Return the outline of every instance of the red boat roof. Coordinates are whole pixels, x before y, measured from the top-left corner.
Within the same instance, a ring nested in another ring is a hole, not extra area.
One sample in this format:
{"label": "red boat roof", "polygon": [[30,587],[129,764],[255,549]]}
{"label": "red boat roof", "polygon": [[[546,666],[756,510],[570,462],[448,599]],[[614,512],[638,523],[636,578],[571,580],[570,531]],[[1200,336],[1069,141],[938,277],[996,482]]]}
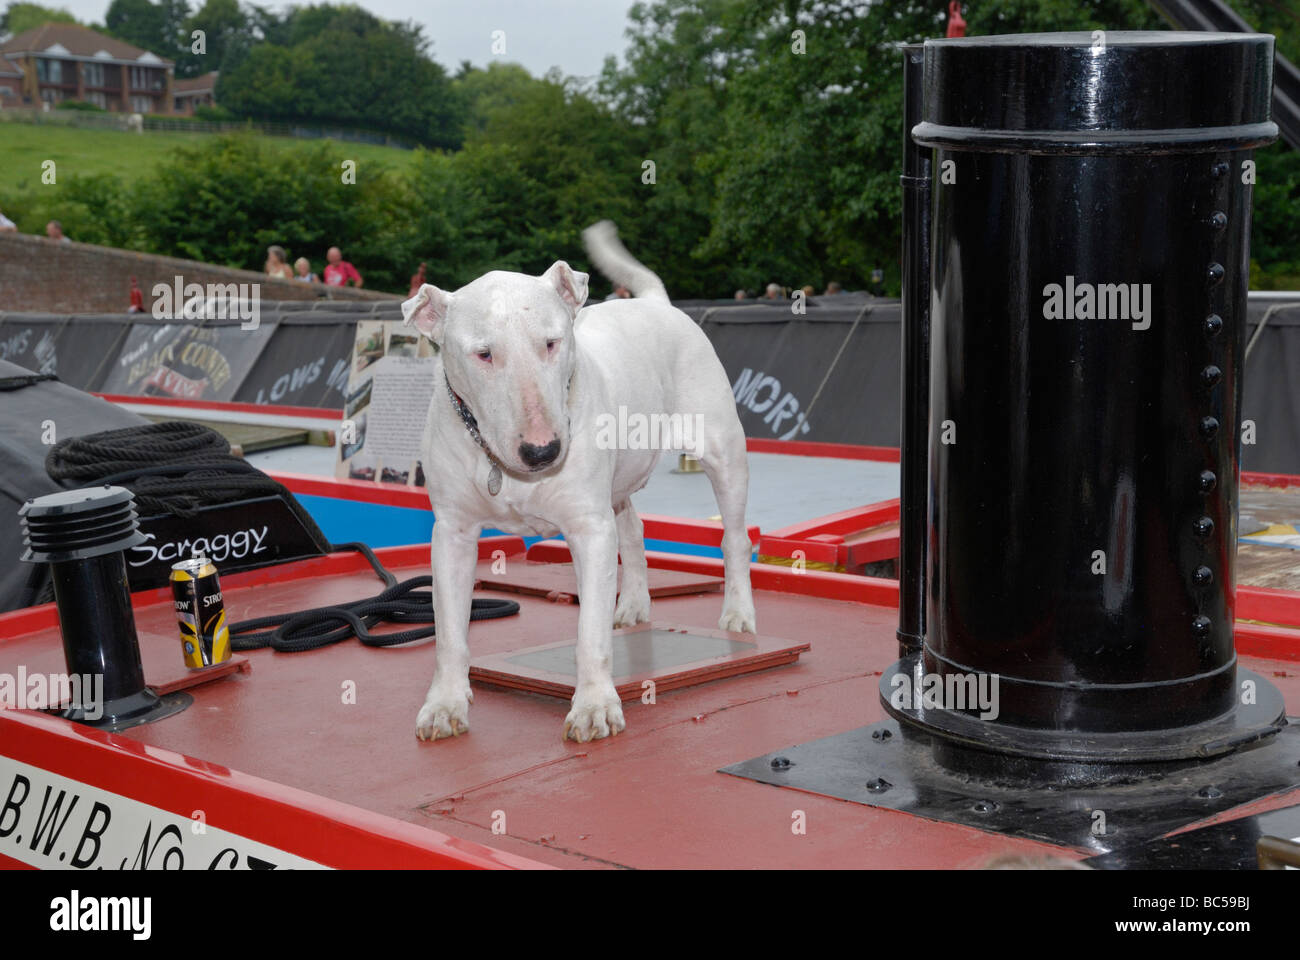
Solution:
{"label": "red boat roof", "polygon": [[[756,607],[761,634],[811,646],[794,664],[657,694],[656,704],[626,703],[627,732],[584,746],[561,740],[566,700],[476,685],[469,734],[447,741],[419,742],[413,723],[433,671],[433,640],[378,650],[351,640],[311,652],[284,654],[262,649],[245,654],[250,669],[190,688],[195,702],[180,715],[108,735],[55,718],[40,717],[40,726],[63,725],[83,740],[193,759],[206,769],[233,771],[367,812],[457,843],[469,842],[534,863],[566,867],[733,868],[976,868],[1002,853],[1088,855],[1077,851],[740,779],[716,771],[735,762],[883,719],[876,678],[897,656],[892,584],[861,577],[754,567]],[[381,586],[359,555],[340,554],[228,577],[223,584],[231,620],[373,596]],[[539,596],[477,592],[519,601],[520,615],[470,625],[470,652],[476,659],[573,637],[578,607]],[[63,670],[60,637],[52,606],[0,616],[0,671]],[[1245,665],[1274,681],[1295,713],[1300,702],[1300,633],[1242,626],[1239,647]],[[168,592],[152,591],[135,596],[136,621],[149,682],[184,674]],[[654,601],[653,619],[713,629],[721,607],[719,593],[662,597]],[[427,572],[427,546],[381,550],[380,556],[400,580]],[[720,560],[654,555],[651,566],[720,574]],[[563,546],[538,544],[531,555],[564,560]],[[806,834],[791,831],[795,810],[805,813]],[[1252,810],[1296,803],[1294,792]],[[190,798],[182,796],[170,805],[179,813]],[[529,563],[517,552],[508,564]]]}

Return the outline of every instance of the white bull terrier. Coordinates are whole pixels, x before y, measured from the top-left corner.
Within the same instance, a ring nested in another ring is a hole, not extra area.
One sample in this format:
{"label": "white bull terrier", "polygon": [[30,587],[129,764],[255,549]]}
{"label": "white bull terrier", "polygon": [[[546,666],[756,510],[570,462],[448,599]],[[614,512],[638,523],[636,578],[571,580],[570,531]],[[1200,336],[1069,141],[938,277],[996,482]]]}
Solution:
{"label": "white bull terrier", "polygon": [[[494,270],[451,294],[426,283],[403,307],[404,318],[438,346],[434,375],[437,383],[428,414],[423,459],[434,517],[431,553],[437,632],[435,674],[415,725],[421,741],[467,732],[470,691],[467,636],[480,530],[486,525],[521,535],[565,536],[572,553],[580,597],[575,689],[563,736],[582,742],[617,734],[626,726],[612,677],[612,628],[648,621],[650,605],[642,525],[629,498],[646,484],[663,450],[654,440],[654,425],[678,424],[711,483],[722,516],[725,587],[721,629],[752,633],[756,626],[750,579],[751,549],[745,522],[748,476],[745,440],[727,375],[703,331],[671,303],[660,280],[626,251],[611,224],[603,221],[583,234],[593,263],[636,297],[585,307],[589,277],[558,260],[540,277]],[[617,579],[620,554],[624,573],[620,595]]]}

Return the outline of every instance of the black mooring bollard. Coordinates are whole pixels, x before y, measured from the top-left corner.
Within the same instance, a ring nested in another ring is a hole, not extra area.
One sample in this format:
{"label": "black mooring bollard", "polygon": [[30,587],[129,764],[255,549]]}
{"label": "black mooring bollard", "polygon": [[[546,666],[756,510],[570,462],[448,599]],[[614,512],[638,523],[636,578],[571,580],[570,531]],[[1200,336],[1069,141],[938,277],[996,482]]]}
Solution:
{"label": "black mooring bollard", "polygon": [[[1017,757],[1105,763],[1213,756],[1267,736],[1285,722],[1281,698],[1267,681],[1250,675],[1255,702],[1242,704],[1233,638],[1241,360],[1245,327],[1253,149],[1277,137],[1269,113],[1274,38],[1264,35],[1102,32],[969,38],[925,43],[924,121],[912,131],[918,144],[935,149],[931,271],[928,562],[923,648],[882,677],[881,698],[894,716],[946,742]],[[940,677],[949,698],[939,706],[891,701],[893,674]],[[955,689],[994,680],[995,714],[950,701]]]}
{"label": "black mooring bollard", "polygon": [[[133,495],[123,487],[108,486],[64,491],[27,501],[19,511],[27,549],[22,560],[50,564],[67,668],[71,678],[96,678],[81,685],[84,700],[63,711],[66,718],[115,731],[159,719],[180,711],[191,702],[188,693],[160,697],[146,685],[131,602],[123,551],[145,541],[139,530]],[[85,696],[87,686],[99,692],[99,703],[91,703]]]}

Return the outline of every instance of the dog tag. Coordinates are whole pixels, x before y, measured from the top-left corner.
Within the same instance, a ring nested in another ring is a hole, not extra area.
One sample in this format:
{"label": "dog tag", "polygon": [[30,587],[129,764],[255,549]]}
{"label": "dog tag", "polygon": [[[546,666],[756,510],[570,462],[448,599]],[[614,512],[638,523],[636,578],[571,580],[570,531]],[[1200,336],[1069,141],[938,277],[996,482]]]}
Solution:
{"label": "dog tag", "polygon": [[489,473],[487,481],[487,487],[490,495],[495,496],[499,493],[502,485],[502,474],[498,464],[493,464]]}

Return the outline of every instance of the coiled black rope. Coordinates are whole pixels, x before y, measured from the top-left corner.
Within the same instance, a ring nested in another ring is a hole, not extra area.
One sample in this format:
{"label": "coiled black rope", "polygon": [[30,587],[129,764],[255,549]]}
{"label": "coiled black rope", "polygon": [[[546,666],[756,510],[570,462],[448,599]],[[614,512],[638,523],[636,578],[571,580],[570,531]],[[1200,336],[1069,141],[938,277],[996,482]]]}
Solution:
{"label": "coiled black rope", "polygon": [[[382,564],[368,545],[358,542],[331,545],[333,551],[351,549],[361,552],[387,587],[378,595],[345,603],[245,620],[229,625],[232,650],[244,651],[269,647],[281,652],[301,652],[340,642],[354,635],[366,646],[385,647],[433,636],[435,632],[431,592],[417,589],[431,587],[432,576],[425,575],[399,582]],[[473,599],[471,605],[470,621],[493,619],[514,615],[520,610],[518,602],[502,599]],[[377,635],[368,630],[381,622],[398,623],[425,623],[431,626]],[[252,633],[273,624],[273,630]]]}
{"label": "coiled black rope", "polygon": [[284,486],[231,452],[228,441],[217,431],[194,422],[174,421],[126,428],[66,439],[55,445],[46,457],[45,468],[51,478],[66,485],[121,484],[132,489],[142,515],[170,514],[193,520],[204,506],[235,501],[254,496],[280,495],[292,502],[292,497]]}

